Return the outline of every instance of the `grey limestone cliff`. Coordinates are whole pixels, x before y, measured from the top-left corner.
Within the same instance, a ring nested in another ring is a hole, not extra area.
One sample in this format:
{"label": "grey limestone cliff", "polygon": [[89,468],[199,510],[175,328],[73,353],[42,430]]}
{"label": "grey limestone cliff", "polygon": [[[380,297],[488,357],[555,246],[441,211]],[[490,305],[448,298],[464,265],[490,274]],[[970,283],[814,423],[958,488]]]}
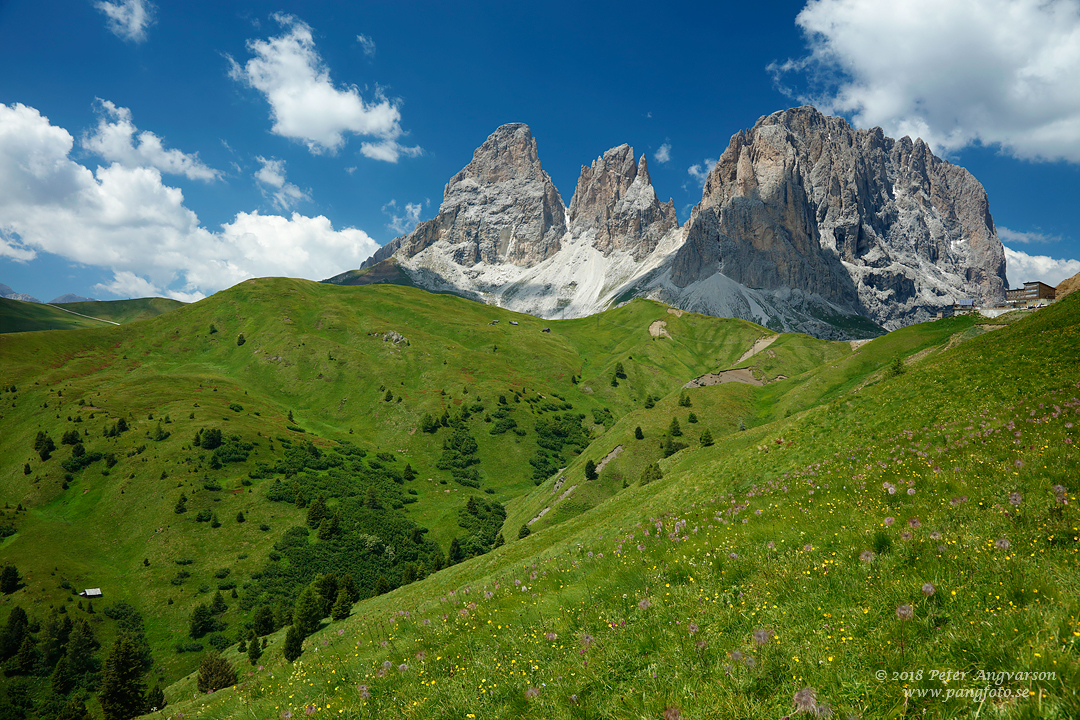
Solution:
{"label": "grey limestone cliff", "polygon": [[582,166],[580,177],[569,208],[570,229],[573,234],[580,236],[590,235],[591,244],[607,256],[614,250],[626,250],[635,260],[640,261],[650,254],[668,231],[678,226],[673,202],[660,203],[652,186],[645,157],[641,156],[640,162],[635,162],[633,147],[623,144],[606,152],[588,167]]}
{"label": "grey limestone cliff", "polygon": [[470,267],[481,262],[489,264],[508,263],[519,266],[530,266],[549,258],[557,252],[566,229],[564,204],[549,176],[543,170],[537,153],[536,142],[527,126],[521,123],[500,125],[474,153],[472,161],[447,183],[438,215],[432,220],[422,223],[410,234],[400,240],[398,251],[411,258],[438,241],[448,242],[450,257],[458,266]]}
{"label": "grey limestone cliff", "polygon": [[672,262],[671,281],[681,288],[718,272],[746,286],[764,290],[798,289],[865,315],[889,329],[928,318],[934,310],[964,296],[990,301],[1003,299],[1006,286],[1004,252],[995,230],[984,189],[968,171],[935,157],[922,140],[886,138],[880,128],[854,131],[843,118],[827,117],[808,105],[762,117],[752,129],[736,134],[707,178],[702,198],[688,221],[686,241]]}

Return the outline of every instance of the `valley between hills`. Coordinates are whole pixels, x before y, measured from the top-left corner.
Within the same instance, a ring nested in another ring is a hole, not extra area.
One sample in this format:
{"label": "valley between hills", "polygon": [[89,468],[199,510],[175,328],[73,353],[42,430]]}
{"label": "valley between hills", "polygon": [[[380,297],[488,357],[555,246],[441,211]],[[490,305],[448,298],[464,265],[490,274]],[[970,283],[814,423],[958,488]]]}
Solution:
{"label": "valley between hills", "polygon": [[[183,306],[93,304],[100,326],[0,334],[0,563],[4,568],[0,606],[0,717],[357,718],[957,717],[1068,718],[1080,714],[1077,421],[1080,410],[1080,296],[1074,294],[1044,309],[994,318],[960,316],[904,327],[866,342],[832,341],[684,311],[644,298],[579,319],[550,320],[398,285],[342,286],[264,277]],[[738,382],[692,382],[709,374]]]}

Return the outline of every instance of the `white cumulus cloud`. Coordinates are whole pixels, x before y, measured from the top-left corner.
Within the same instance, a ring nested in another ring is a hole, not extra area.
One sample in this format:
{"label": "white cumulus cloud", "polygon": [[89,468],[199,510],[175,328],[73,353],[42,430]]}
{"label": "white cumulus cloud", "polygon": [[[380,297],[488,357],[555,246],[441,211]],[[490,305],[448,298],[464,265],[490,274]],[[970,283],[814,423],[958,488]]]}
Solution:
{"label": "white cumulus cloud", "polygon": [[689,167],[687,172],[699,187],[703,188],[710,172],[719,160],[711,158],[706,158],[702,164],[695,164]]}
{"label": "white cumulus cloud", "polygon": [[654,158],[661,163],[668,163],[671,159],[671,144],[665,141],[654,154]]}
{"label": "white cumulus cloud", "polygon": [[[888,135],[920,137],[937,151],[947,153],[972,144],[996,145],[1017,158],[1080,162],[1080,4],[1077,0],[849,0],[810,0],[795,19],[806,35],[810,51],[808,56],[768,66],[780,88],[801,101],[812,103],[824,111],[847,115],[857,127],[881,126]],[[793,74],[807,79],[807,89],[800,92],[785,86]]]}
{"label": "white cumulus cloud", "polygon": [[392,199],[387,204],[382,207],[382,212],[390,217],[391,221],[386,226],[399,233],[404,234],[412,231],[420,220],[420,215],[422,211],[422,205],[419,203],[406,203],[404,207],[404,212],[400,215],[396,214],[400,211],[396,200]]}
{"label": "white cumulus cloud", "polygon": [[161,138],[148,131],[139,132],[133,123],[131,110],[117,106],[110,101],[98,99],[98,107],[101,113],[98,124],[94,131],[85,135],[81,141],[83,148],[111,162],[117,162],[127,167],[154,167],[165,173],[181,175],[194,180],[212,181],[220,177],[220,172],[207,166],[200,161],[197,154],[186,154],[176,149],[165,149]]}
{"label": "white cumulus cloud", "polygon": [[184,206],[182,190],[165,185],[156,167],[127,167],[117,162],[93,171],[69,158],[75,139],[63,128],[53,125],[35,109],[21,104],[0,105],[0,253],[26,263],[45,251],[79,263],[111,269],[114,279],[98,288],[121,294],[164,294],[181,299],[194,299],[255,276],[283,276],[322,279],[357,266],[379,247],[366,233],[356,228],[335,229],[326,217],[307,217],[294,213],[289,217],[240,212],[217,233],[204,228],[193,211]]}
{"label": "white cumulus cloud", "polygon": [[369,57],[374,57],[376,50],[375,42],[368,36],[362,34],[356,35],[356,40],[360,43],[364,54]]}
{"label": "white cumulus cloud", "polygon": [[282,210],[291,210],[302,201],[310,201],[310,193],[302,190],[297,185],[287,182],[283,160],[269,159],[260,156],[256,156],[262,167],[254,175],[264,194],[272,198],[275,206]]}
{"label": "white cumulus cloud", "polygon": [[1006,246],[1005,251],[1007,275],[1010,287],[1019,287],[1026,282],[1040,281],[1050,285],[1055,286],[1063,280],[1080,273],[1080,261],[1072,259],[1056,259],[1048,256],[1032,255],[1019,251],[1014,250]]}
{"label": "white cumulus cloud", "polygon": [[144,0],[123,0],[119,2],[110,2],[104,0],[95,3],[95,7],[107,16],[109,30],[122,39],[138,42],[146,40],[146,31],[153,20],[153,12],[154,6]]}
{"label": "white cumulus cloud", "polygon": [[1050,243],[1062,241],[1061,235],[1050,235],[1036,231],[1023,232],[1013,230],[1003,226],[998,225],[996,228],[999,238],[1006,243],[1019,243],[1023,244],[1038,243]]}
{"label": "white cumulus cloud", "polygon": [[418,147],[404,147],[397,142],[404,133],[400,124],[401,116],[397,104],[386,98],[381,90],[376,90],[373,102],[364,101],[357,86],[338,87],[331,79],[329,71],[316,50],[310,26],[293,16],[280,14],[274,17],[283,26],[284,34],[265,40],[252,40],[246,45],[253,56],[242,66],[231,59],[230,76],[263,93],[271,107],[274,133],[304,143],[312,153],[335,152],[344,145],[348,134],[376,138],[362,144],[361,152],[367,157],[395,163],[401,155],[415,156],[423,151]]}

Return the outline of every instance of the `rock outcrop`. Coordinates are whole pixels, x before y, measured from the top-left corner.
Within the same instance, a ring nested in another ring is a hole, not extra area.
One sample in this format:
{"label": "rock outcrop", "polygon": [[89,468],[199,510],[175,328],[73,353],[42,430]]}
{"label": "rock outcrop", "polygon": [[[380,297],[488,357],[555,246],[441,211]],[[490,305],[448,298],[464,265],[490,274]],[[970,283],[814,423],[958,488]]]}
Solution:
{"label": "rock outcrop", "polygon": [[411,258],[436,243],[443,242],[450,257],[458,266],[469,267],[481,263],[491,264],[506,263],[528,267],[555,255],[566,230],[566,211],[562,199],[539,161],[535,140],[526,124],[512,123],[500,127],[474,152],[472,161],[452,178],[446,186],[438,215],[432,220],[422,223],[401,241],[398,251]]}
{"label": "rock outcrop", "polygon": [[[1005,298],[1005,253],[996,233],[984,189],[967,171],[935,157],[921,140],[886,138],[880,128],[854,131],[842,118],[824,116],[809,105],[763,116],[754,127],[736,134],[707,178],[701,199],[685,226],[679,227],[672,202],[658,202],[643,155],[638,162],[629,144],[612,148],[582,170],[568,210],[541,165],[535,139],[524,123],[502,125],[474,152],[472,161],[449,181],[437,216],[381,249],[363,267],[390,259],[416,285],[550,318],[582,317],[637,295],[658,299],[686,310],[751,320],[778,331],[793,330],[830,338],[865,337],[925,319],[961,297],[993,302]],[[352,282],[349,272],[331,281]]]}
{"label": "rock outcrop", "polygon": [[809,105],[765,116],[750,130],[736,134],[706,180],[701,202],[694,208],[687,227],[687,240],[672,262],[670,280],[676,287],[686,287],[717,272],[747,287],[770,291],[798,290],[863,314],[889,329],[930,318],[934,310],[964,296],[987,302],[1003,300],[1006,287],[1004,252],[993,224],[985,191],[969,172],[935,157],[921,140],[885,138],[880,128],[854,131],[842,118],[824,116]]}
{"label": "rock outcrop", "polygon": [[660,203],[652,186],[645,155],[641,156],[640,163],[635,162],[633,147],[623,144],[606,152],[589,167],[582,167],[578,183],[569,208],[570,230],[575,236],[588,237],[593,246],[607,256],[614,250],[628,251],[635,260],[640,261],[653,252],[666,233],[678,226],[673,202]]}

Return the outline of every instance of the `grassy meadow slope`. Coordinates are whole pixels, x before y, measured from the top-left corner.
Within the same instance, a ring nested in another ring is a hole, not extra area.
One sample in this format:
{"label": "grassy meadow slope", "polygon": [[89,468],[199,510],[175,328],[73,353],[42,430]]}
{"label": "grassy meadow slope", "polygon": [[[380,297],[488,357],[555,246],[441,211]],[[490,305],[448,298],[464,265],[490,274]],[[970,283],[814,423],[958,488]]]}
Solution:
{"label": "grassy meadow slope", "polygon": [[[1078,551],[1076,424],[1080,410],[1080,301],[1068,300],[1006,327],[948,347],[948,330],[971,335],[971,319],[910,330],[906,349],[925,346],[930,331],[946,342],[897,373],[877,372],[851,383],[838,376],[820,379],[819,402],[785,417],[729,434],[709,448],[693,445],[660,462],[664,478],[626,488],[603,503],[534,534],[355,607],[351,618],[331,623],[306,641],[304,655],[292,665],[277,657],[256,668],[228,650],[243,676],[236,687],[190,701],[191,678],[169,688],[170,713],[213,718],[314,716],[341,717],[778,717],[799,712],[845,717],[1076,717],[1080,710]],[[692,409],[704,393],[747,390],[727,384],[691,392]],[[902,350],[885,344],[884,358]]]}
{"label": "grassy meadow slope", "polygon": [[[676,312],[642,299],[591,318],[552,322],[398,285],[340,286],[262,278],[147,321],[110,328],[0,335],[0,526],[16,531],[0,541],[4,561],[20,568],[24,586],[0,600],[0,626],[17,604],[42,621],[55,609],[92,620],[105,647],[117,631],[100,606],[124,600],[142,613],[155,662],[147,681],[166,682],[170,716],[275,717],[307,711],[338,717],[496,717],[778,716],[792,710],[792,693],[813,684],[820,703],[868,718],[918,712],[963,717],[970,704],[904,697],[898,673],[923,668],[1010,670],[1052,668],[1058,681],[1026,686],[1035,699],[991,706],[1005,715],[1063,717],[1075,715],[1076,547],[1074,424],[1079,347],[1076,301],[1063,302],[1010,325],[957,318],[906,328],[857,347],[786,334],[740,364],[753,342],[774,334],[751,323]],[[224,654],[242,670],[242,686],[193,700],[196,646],[233,644],[262,604],[284,621],[301,584],[366,548],[347,543],[381,535],[389,552],[366,556],[358,578],[365,598],[381,572],[395,589],[354,606],[353,617],[314,634],[297,664],[285,664],[277,631],[260,666],[252,666],[231,647]],[[438,571],[432,558],[469,536],[463,518],[469,496],[504,503],[503,546]],[[217,588],[227,596],[223,632],[189,639],[189,616]],[[681,390],[693,377],[734,367],[749,368],[764,385],[728,384]],[[312,502],[321,493],[346,524],[340,535],[306,530]],[[475,443],[473,475],[456,475],[443,462],[463,434]],[[95,615],[74,606],[76,589],[101,586],[107,593]],[[25,683],[44,708],[52,701],[44,669]],[[39,431],[56,440],[53,457],[42,461],[32,446]],[[221,429],[223,446],[210,452],[193,438]],[[583,469],[622,447],[591,482]],[[71,434],[95,461],[75,466]],[[896,620],[901,603],[914,606],[915,620]],[[663,479],[640,482],[649,467],[661,467]],[[648,327],[662,319],[668,337],[653,337]],[[521,540],[517,529],[547,509]],[[674,418],[684,434],[667,439]],[[110,435],[121,418],[130,429]]]}
{"label": "grassy meadow slope", "polygon": [[183,306],[180,301],[157,297],[128,300],[84,302],[53,304],[29,303],[0,297],[0,333],[9,333],[48,330],[64,330],[102,327],[145,319],[165,313]]}
{"label": "grassy meadow slope", "polygon": [[[4,562],[20,568],[25,586],[0,604],[0,623],[16,604],[41,616],[75,602],[74,591],[102,586],[108,603],[124,601],[142,612],[155,658],[154,677],[168,682],[192,670],[199,654],[173,652],[184,640],[191,610],[217,588],[241,591],[222,618],[232,636],[271,595],[259,578],[287,528],[305,525],[306,510],[292,503],[291,484],[311,481],[310,501],[326,489],[315,468],[289,465],[292,451],[310,441],[330,459],[374,482],[385,500],[446,552],[455,536],[465,536],[458,517],[469,494],[506,502],[536,487],[537,423],[569,417],[581,432],[582,444],[547,453],[549,465],[558,466],[651,394],[662,398],[690,378],[729,363],[765,331],[748,323],[695,316],[669,318],[676,340],[654,341],[647,326],[666,315],[666,307],[642,300],[593,320],[554,324],[462,300],[399,287],[340,288],[301,281],[270,279],[251,282],[145,322],[70,332],[29,332],[0,336],[0,501],[6,505],[0,524],[18,531],[3,540]],[[418,428],[425,415],[448,415],[451,425],[471,409],[463,423],[477,443],[478,487],[464,486],[438,466],[451,426],[427,434]],[[193,445],[197,431],[215,428],[249,446],[247,459],[214,465],[214,454]],[[71,432],[92,462],[69,472],[75,447],[60,440]],[[58,448],[43,461],[33,447],[38,432],[49,436]],[[500,413],[517,422],[516,430],[492,435]],[[609,381],[620,356],[629,376],[613,388]],[[334,450],[352,446],[371,454],[364,462]],[[269,498],[277,482],[290,487],[289,498]],[[405,484],[401,472],[407,462],[420,474]],[[99,629],[106,644],[115,629],[106,621]],[[188,497],[186,514],[173,512],[181,495]],[[195,519],[211,512],[220,528]],[[110,436],[121,418],[130,429]],[[391,587],[402,580],[390,573]]]}

